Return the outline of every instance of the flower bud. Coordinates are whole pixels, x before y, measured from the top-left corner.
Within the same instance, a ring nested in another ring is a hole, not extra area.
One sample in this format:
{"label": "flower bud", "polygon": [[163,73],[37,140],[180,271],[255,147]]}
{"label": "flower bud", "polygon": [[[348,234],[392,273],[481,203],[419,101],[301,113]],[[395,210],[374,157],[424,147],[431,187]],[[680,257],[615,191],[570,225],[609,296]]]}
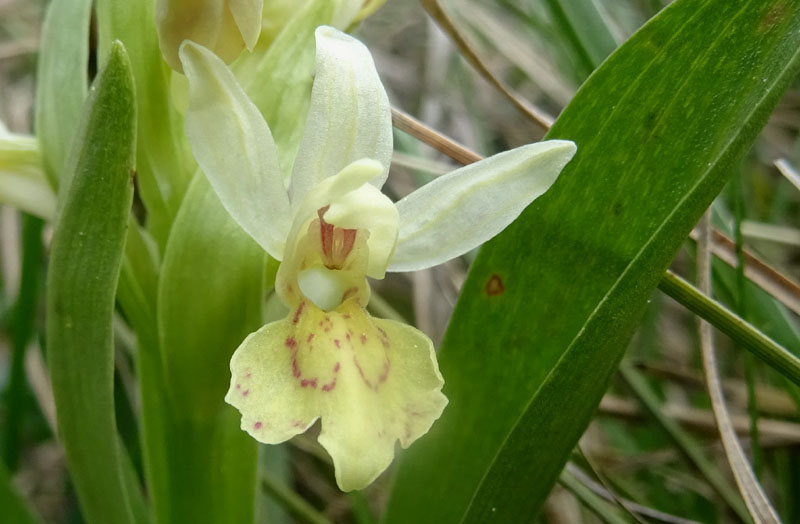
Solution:
{"label": "flower bud", "polygon": [[162,54],[166,62],[175,70],[182,72],[182,67],[178,54],[180,44],[185,40],[191,40],[211,50],[225,62],[229,63],[236,59],[244,47],[252,50],[258,40],[261,30],[263,0],[156,0],[156,25]]}

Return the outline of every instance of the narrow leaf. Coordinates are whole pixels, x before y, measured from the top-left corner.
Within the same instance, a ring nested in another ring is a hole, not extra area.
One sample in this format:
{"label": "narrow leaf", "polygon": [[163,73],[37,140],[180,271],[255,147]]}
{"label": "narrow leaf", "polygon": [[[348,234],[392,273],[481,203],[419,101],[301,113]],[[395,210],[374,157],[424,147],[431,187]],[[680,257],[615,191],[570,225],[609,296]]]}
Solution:
{"label": "narrow leaf", "polygon": [[112,317],[116,287],[121,265],[128,217],[133,195],[132,177],[134,157],[135,110],[133,84],[128,59],[121,44],[114,44],[105,67],[92,88],[76,148],[75,168],[54,230],[47,286],[47,337],[48,361],[58,417],[59,436],[65,448],[67,461],[86,519],[90,523],[125,523],[134,521],[124,480],[120,446],[116,431],[113,397],[113,344]]}

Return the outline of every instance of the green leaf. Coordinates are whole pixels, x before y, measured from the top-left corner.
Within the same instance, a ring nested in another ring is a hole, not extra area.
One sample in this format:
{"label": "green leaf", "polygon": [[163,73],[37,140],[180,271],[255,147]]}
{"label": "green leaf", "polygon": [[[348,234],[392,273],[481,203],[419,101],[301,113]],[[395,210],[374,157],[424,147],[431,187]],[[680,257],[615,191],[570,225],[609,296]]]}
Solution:
{"label": "green leaf", "polygon": [[732,166],[741,158],[800,66],[800,4],[777,0],[677,0],[637,33],[593,74],[561,116],[547,137],[575,140],[579,151],[550,191],[527,209],[516,223],[482,249],[469,275],[442,347],[440,364],[450,405],[429,436],[406,452],[388,508],[388,522],[512,522],[529,520],[550,491],[569,454],[588,423],[619,362],[645,304],[688,232],[722,187]]}
{"label": "green leaf", "polygon": [[69,153],[69,149],[76,133],[87,91],[91,0],[53,0],[48,7],[42,30],[42,39],[38,57],[35,112],[35,127],[44,159],[45,171],[52,186],[57,187]]}
{"label": "green leaf", "polygon": [[169,477],[169,493],[154,493],[153,498],[169,496],[170,518],[162,516],[162,521],[250,522],[253,518],[256,479],[257,443],[239,428],[239,412],[222,402],[230,382],[229,361],[234,350],[249,333],[260,327],[265,257],[263,249],[243,231],[227,213],[204,176],[198,173],[187,192],[170,234],[165,253],[159,282],[157,316],[164,388],[170,401],[170,410],[166,410],[160,423],[170,436],[165,455]]}
{"label": "green leaf", "polygon": [[47,337],[48,361],[58,417],[59,437],[64,446],[69,467],[87,523],[120,523],[135,522],[130,501],[138,498],[128,494],[125,485],[126,473],[116,429],[113,396],[113,344],[112,317],[116,287],[121,265],[128,219],[133,196],[132,178],[135,146],[135,100],[129,63],[122,44],[112,45],[108,61],[91,90],[75,151],[75,170],[61,187],[66,191],[53,236],[47,287]]}

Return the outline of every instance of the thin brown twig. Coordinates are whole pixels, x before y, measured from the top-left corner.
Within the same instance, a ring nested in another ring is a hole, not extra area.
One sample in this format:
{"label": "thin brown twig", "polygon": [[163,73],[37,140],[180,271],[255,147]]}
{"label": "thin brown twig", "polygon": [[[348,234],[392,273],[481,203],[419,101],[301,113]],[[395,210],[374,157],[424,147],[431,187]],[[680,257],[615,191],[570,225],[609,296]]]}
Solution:
{"label": "thin brown twig", "polygon": [[462,54],[468,61],[482,76],[505,96],[519,110],[530,119],[545,129],[549,129],[553,124],[554,118],[524,99],[493,74],[478,56],[473,48],[459,30],[437,0],[422,0],[422,5],[428,13],[452,40]]}
{"label": "thin brown twig", "polygon": [[[800,315],[800,285],[796,282],[770,265],[754,253],[745,249],[743,253],[745,263],[745,276],[776,299],[795,314]],[[711,247],[714,255],[734,269],[738,266],[734,240],[714,227],[712,231],[712,238]],[[696,241],[699,234],[697,230],[693,230],[689,237]]]}
{"label": "thin brown twig", "polygon": [[[716,425],[711,411],[682,404],[668,403],[664,405],[664,413],[677,421],[682,425],[690,428],[694,431],[705,433],[716,433]],[[772,446],[792,446],[800,444],[800,424],[772,418],[761,417],[758,421],[759,432],[763,434]],[[602,399],[598,409],[600,413],[610,416],[628,419],[635,419],[644,418],[646,414],[636,401],[624,398],[611,394],[606,394]],[[745,415],[732,415],[732,423],[736,433],[746,437],[749,432],[749,417]]]}
{"label": "thin brown twig", "polygon": [[462,165],[466,165],[479,161],[482,157],[468,148],[460,144],[446,136],[438,132],[401,110],[396,108],[392,108],[392,123],[394,127],[406,133],[428,145]]}

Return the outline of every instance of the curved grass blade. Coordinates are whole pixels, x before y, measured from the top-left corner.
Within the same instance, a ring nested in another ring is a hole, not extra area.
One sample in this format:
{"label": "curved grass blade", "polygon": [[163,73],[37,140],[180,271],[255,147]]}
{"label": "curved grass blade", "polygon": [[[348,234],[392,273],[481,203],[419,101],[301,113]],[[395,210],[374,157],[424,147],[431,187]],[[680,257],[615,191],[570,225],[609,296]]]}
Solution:
{"label": "curved grass blade", "polygon": [[[700,341],[704,373],[715,417],[723,447],[737,484],[750,513],[757,524],[779,524],[780,520],[772,507],[756,477],[754,472],[744,453],[735,431],[726,405],[714,348],[712,325],[701,319],[699,323]],[[698,276],[698,286],[704,294],[711,295],[711,213],[709,209],[701,220],[697,256]]]}
{"label": "curved grass blade", "polygon": [[549,129],[553,122],[553,118],[542,110],[534,106],[511,89],[492,72],[479,57],[473,48],[460,32],[453,21],[440,4],[438,0],[422,0],[422,4],[428,13],[436,22],[450,37],[461,53],[480,74],[506,97],[521,113],[544,128]]}
{"label": "curved grass blade", "polygon": [[113,395],[113,346],[112,317],[116,287],[121,265],[128,218],[133,196],[132,172],[134,163],[135,113],[133,82],[127,57],[121,44],[113,44],[107,63],[92,88],[76,148],[75,171],[71,175],[61,210],[55,225],[47,285],[47,337],[48,361],[58,417],[58,432],[64,447],[69,468],[87,523],[121,523],[134,522],[131,500],[125,486],[126,478],[116,428]]}
{"label": "curved grass blade", "polygon": [[593,74],[555,124],[548,137],[570,139],[578,143],[578,152],[549,193],[530,206],[518,221],[482,249],[467,279],[439,356],[450,404],[432,432],[405,453],[387,512],[387,522],[509,522],[529,520],[545,499],[612,377],[645,304],[683,240],[725,182],[730,167],[739,160],[800,67],[800,5],[783,1],[677,0],[638,32]]}

